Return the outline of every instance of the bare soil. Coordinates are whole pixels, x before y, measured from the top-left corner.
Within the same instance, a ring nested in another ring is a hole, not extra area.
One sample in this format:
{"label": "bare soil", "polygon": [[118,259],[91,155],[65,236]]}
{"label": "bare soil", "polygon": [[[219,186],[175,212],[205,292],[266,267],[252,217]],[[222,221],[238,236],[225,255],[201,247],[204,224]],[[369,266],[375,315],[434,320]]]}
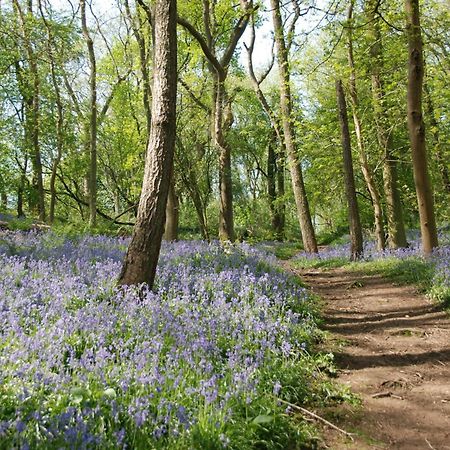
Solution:
{"label": "bare soil", "polygon": [[325,446],[334,450],[347,449],[399,449],[410,450],[421,449],[450,450],[450,318],[448,313],[419,293],[414,286],[397,285],[377,275],[365,275],[340,269],[297,271],[298,275],[325,301],[324,328],[331,332],[336,345],[335,356],[339,370],[338,381],[349,386],[362,400],[361,407],[341,406],[325,413],[329,420],[345,430],[356,434],[354,441],[332,430],[325,430]]}

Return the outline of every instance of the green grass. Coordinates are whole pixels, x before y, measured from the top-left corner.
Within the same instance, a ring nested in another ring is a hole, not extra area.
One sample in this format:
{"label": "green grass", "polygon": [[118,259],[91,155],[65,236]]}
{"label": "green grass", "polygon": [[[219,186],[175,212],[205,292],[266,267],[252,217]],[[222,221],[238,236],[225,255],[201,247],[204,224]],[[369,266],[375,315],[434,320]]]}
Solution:
{"label": "green grass", "polygon": [[370,261],[349,263],[344,266],[353,271],[365,274],[373,274],[380,275],[389,279],[398,284],[416,284],[421,290],[425,291],[430,290],[434,273],[434,268],[432,264],[418,257],[411,257],[404,259],[393,258],[386,258]]}

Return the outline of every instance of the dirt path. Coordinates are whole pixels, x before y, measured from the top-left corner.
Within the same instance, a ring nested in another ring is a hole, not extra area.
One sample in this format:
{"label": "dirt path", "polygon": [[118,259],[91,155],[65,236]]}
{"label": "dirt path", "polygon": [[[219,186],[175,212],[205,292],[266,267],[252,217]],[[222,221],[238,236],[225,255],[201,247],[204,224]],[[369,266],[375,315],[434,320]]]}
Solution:
{"label": "dirt path", "polygon": [[334,450],[379,448],[413,450],[420,449],[450,450],[450,317],[421,295],[411,286],[400,286],[380,277],[357,274],[340,269],[323,271],[315,270],[299,271],[299,275],[313,290],[325,300],[325,328],[346,345],[339,346],[335,358],[340,369],[339,381],[348,385],[362,398],[363,406],[356,411],[345,407],[335,412],[334,421],[345,429],[359,434],[354,443],[331,432],[326,438],[328,447]]}

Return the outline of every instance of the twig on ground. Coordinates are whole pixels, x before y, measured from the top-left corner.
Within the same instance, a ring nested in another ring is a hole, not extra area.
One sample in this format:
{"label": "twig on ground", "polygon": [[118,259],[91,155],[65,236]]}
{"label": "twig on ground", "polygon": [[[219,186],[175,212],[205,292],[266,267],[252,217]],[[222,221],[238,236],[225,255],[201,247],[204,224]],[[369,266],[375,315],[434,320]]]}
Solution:
{"label": "twig on ground", "polygon": [[430,448],[430,449],[435,450],[436,450],[430,443],[426,437],[425,439],[426,443],[427,443]]}
{"label": "twig on ground", "polygon": [[386,392],[381,392],[373,394],[371,397],[374,398],[379,398],[390,397],[398,399],[403,400],[403,397],[396,395],[389,391],[384,391]]}
{"label": "twig on ground", "polygon": [[353,441],[353,434],[346,431],[338,427],[332,423],[320,416],[304,408],[281,399],[277,397],[275,397],[276,400],[288,406],[314,418],[322,422],[335,430],[340,432],[348,437]]}

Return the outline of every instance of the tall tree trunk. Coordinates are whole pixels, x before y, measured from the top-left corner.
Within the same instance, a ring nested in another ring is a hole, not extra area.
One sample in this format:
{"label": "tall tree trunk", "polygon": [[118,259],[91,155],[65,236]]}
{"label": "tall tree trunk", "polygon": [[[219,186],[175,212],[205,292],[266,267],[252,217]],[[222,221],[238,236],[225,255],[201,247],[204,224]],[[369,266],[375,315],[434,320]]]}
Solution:
{"label": "tall tree trunk", "polygon": [[277,212],[279,219],[279,227],[280,228],[276,229],[278,235],[276,238],[281,241],[285,238],[286,207],[285,198],[285,156],[284,147],[280,146],[277,156],[276,160],[277,188]]}
{"label": "tall tree trunk", "polygon": [[8,196],[5,190],[3,189],[1,192],[1,204],[4,210],[5,208],[5,211],[8,207]]}
{"label": "tall tree trunk", "polygon": [[346,103],[345,96],[341,80],[336,80],[336,86],[338,109],[341,132],[341,141],[343,153],[345,184],[346,195],[348,204],[349,223],[351,242],[351,260],[356,262],[363,254],[363,244],[362,229],[356,195],[351,147],[351,142],[349,129]]}
{"label": "tall tree trunk", "polygon": [[[143,24],[138,10],[136,10],[136,17],[132,16],[128,0],[125,0],[124,4],[127,15],[139,49],[139,62],[142,79],[143,103],[146,121],[147,141],[150,134],[151,118],[151,88],[150,77],[148,68],[149,50],[146,45],[145,36],[142,30]],[[147,10],[148,14],[148,21],[152,20],[150,10]],[[136,7],[141,3],[137,2]]]}
{"label": "tall tree trunk", "polygon": [[155,7],[155,29],[153,77],[152,123],[145,167],[143,185],[138,209],[138,213],[131,242],[129,246],[118,282],[122,285],[146,283],[153,288],[165,222],[165,213],[170,181],[172,175],[176,128],[177,53],[177,38],[176,23],[177,17],[176,0],[157,0]]}
{"label": "tall tree trunk", "polygon": [[274,234],[276,240],[282,241],[284,237],[284,205],[282,201],[282,196],[284,196],[284,176],[282,176],[283,167],[280,159],[275,150],[277,142],[277,134],[274,132],[271,140],[269,141],[267,151],[267,191],[269,202],[269,207],[271,214],[272,227]]}
{"label": "tall tree trunk", "polygon": [[233,209],[232,179],[231,162],[231,150],[224,136],[224,131],[227,120],[225,116],[225,110],[231,107],[227,103],[224,81],[218,76],[215,81],[215,103],[214,112],[213,135],[214,145],[217,150],[219,157],[219,185],[220,197],[219,220],[219,236],[220,240],[233,242],[235,238],[234,228]]}
{"label": "tall tree trunk", "polygon": [[434,248],[438,246],[438,240],[434,209],[432,188],[428,172],[425,133],[425,125],[423,120],[422,101],[422,95],[424,71],[423,53],[420,21],[419,0],[405,0],[405,7],[407,18],[407,28],[409,55],[408,70],[407,105],[409,135],[411,144],[414,177],[419,211],[423,253],[430,254]]}
{"label": "tall tree trunk", "polygon": [[[271,71],[273,64],[273,60],[264,74],[258,79],[254,71],[253,59],[254,47],[256,39],[254,18],[253,17],[249,44],[244,44],[248,55],[248,71],[256,95],[271,124],[273,132],[268,145],[267,162],[268,193],[269,203],[272,219],[272,226],[274,233],[276,239],[280,241],[284,239],[285,216],[284,187],[284,167],[285,147],[282,126],[269,104],[261,88],[261,84]],[[279,147],[278,154],[275,149],[277,143]]]}
{"label": "tall tree trunk", "polygon": [[356,81],[356,72],[354,60],[353,45],[353,28],[352,28],[354,0],[351,0],[347,15],[348,23],[347,29],[348,43],[348,60],[350,68],[350,79],[349,85],[350,99],[358,149],[358,153],[361,170],[368,190],[370,195],[374,211],[375,236],[378,250],[384,250],[385,246],[385,236],[383,222],[383,216],[380,196],[379,192],[372,169],[369,164],[366,152],[365,144],[363,138],[362,126],[359,114],[359,102]]}
{"label": "tall tree trunk", "polygon": [[56,157],[53,162],[52,166],[50,182],[50,199],[49,220],[50,224],[53,224],[55,216],[56,194],[56,188],[55,188],[57,173],[62,156],[63,148],[64,137],[63,124],[64,119],[63,116],[63,110],[59,90],[57,86],[57,81],[53,74],[53,78],[54,86],[57,92],[57,137],[57,153]]}
{"label": "tall tree trunk", "polygon": [[[32,207],[37,206],[37,210],[38,216],[41,221],[45,221],[46,217],[45,204],[45,197],[39,136],[40,94],[40,81],[37,62],[37,57],[34,51],[26,22],[25,15],[18,0],[13,0],[13,4],[19,20],[19,27],[27,54],[29,75],[31,83],[21,75],[22,69],[18,70],[17,75],[22,79],[19,79],[19,88],[24,99],[26,107],[25,130],[25,144],[29,147],[33,169],[32,202]],[[33,16],[32,4],[28,3],[29,14]]]}
{"label": "tall tree trunk", "polygon": [[442,180],[443,186],[446,192],[450,195],[450,178],[447,163],[444,158],[442,154],[442,146],[441,139],[439,131],[439,125],[436,119],[435,114],[434,106],[430,91],[427,83],[424,81],[424,88],[427,110],[428,115],[429,117],[431,133],[432,134],[435,153],[436,160],[437,164]]}
{"label": "tall tree trunk", "polygon": [[403,217],[403,211],[398,184],[397,165],[397,160],[394,154],[392,132],[389,128],[389,122],[384,89],[382,78],[383,62],[383,55],[382,38],[379,21],[379,16],[376,9],[378,6],[378,0],[368,0],[367,5],[367,12],[369,27],[372,43],[370,50],[372,74],[372,93],[377,134],[378,141],[379,145],[383,152],[383,173],[384,187],[386,199],[386,211],[388,230],[388,243],[391,248],[406,247],[407,243],[406,235]]}
{"label": "tall tree trunk", "polygon": [[56,182],[58,168],[62,157],[64,141],[64,114],[60,86],[56,72],[56,64],[54,50],[54,41],[51,27],[46,18],[43,10],[41,0],[38,0],[38,5],[41,16],[47,31],[48,40],[47,45],[48,54],[50,61],[51,76],[53,88],[55,92],[57,113],[56,136],[57,154],[53,161],[52,165],[50,181],[50,196],[49,219],[49,223],[53,224],[55,215],[56,195],[56,190],[55,186]]}
{"label": "tall tree trunk", "polygon": [[253,6],[253,0],[240,0],[242,15],[236,23],[231,33],[226,47],[220,59],[216,56],[216,40],[218,31],[216,26],[215,9],[216,1],[203,0],[203,23],[205,31],[205,37],[186,19],[178,17],[178,23],[188,30],[198,42],[208,62],[209,69],[213,78],[213,93],[212,97],[214,106],[212,110],[213,145],[217,150],[219,161],[219,183],[220,207],[219,214],[219,239],[234,241],[235,237],[234,229],[231,166],[231,149],[226,141],[224,133],[226,119],[224,115],[224,110],[228,102],[225,89],[225,82],[228,72],[228,68],[238,43],[247,26]]}
{"label": "tall tree trunk", "polygon": [[164,239],[168,241],[174,241],[178,239],[179,210],[179,200],[175,188],[174,182],[175,181],[171,180],[169,188],[167,203],[166,208],[166,219],[165,224]]}
{"label": "tall tree trunk", "polygon": [[97,109],[96,60],[93,41],[88,30],[86,18],[86,0],[80,0],[81,23],[83,35],[86,43],[89,59],[90,72],[89,75],[90,100],[89,123],[89,178],[88,182],[89,202],[89,223],[90,227],[95,227],[96,223],[97,203]]}
{"label": "tall tree trunk", "polygon": [[28,161],[28,157],[29,156],[25,155],[25,159],[23,167],[20,167],[21,171],[21,173],[18,187],[17,192],[17,214],[18,218],[25,217],[24,208],[23,210],[24,195],[25,185],[27,180],[26,176]]}
{"label": "tall tree trunk", "polygon": [[280,75],[280,106],[282,119],[285,145],[288,157],[293,189],[301,232],[304,248],[308,252],[317,253],[318,249],[314,229],[312,223],[301,166],[297,152],[295,141],[294,125],[292,119],[292,101],[290,89],[290,78],[288,60],[288,54],[285,42],[279,0],[271,0],[272,15],[275,34],[275,39],[277,51],[277,58]]}

